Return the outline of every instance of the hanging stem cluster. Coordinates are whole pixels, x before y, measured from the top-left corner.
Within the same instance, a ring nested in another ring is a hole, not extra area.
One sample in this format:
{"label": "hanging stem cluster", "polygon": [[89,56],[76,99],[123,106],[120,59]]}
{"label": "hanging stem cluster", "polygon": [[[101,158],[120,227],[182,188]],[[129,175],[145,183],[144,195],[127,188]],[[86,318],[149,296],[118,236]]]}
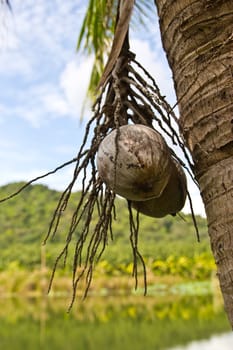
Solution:
{"label": "hanging stem cluster", "polygon": [[[185,168],[195,182],[192,172],[193,166],[191,159],[177,130],[178,121],[173,109],[162,95],[156,82],[145,68],[135,59],[135,55],[129,50],[128,37],[127,32],[134,1],[127,1],[118,4],[124,7],[117,21],[116,32],[110,57],[100,85],[100,92],[93,106],[93,116],[87,124],[82,144],[76,157],[51,171],[30,181],[14,193],[0,200],[2,202],[14,197],[32,183],[51,174],[74,162],[75,166],[71,181],[61,195],[51,221],[44,243],[55,237],[59,230],[63,212],[67,209],[75,184],[81,179],[81,195],[71,219],[64,246],[55,262],[50,282],[49,289],[51,288],[58,264],[62,261],[66,265],[69,249],[73,242],[73,275],[72,280],[73,292],[70,307],[72,307],[80,281],[85,280],[84,298],[87,294],[92,280],[94,267],[101,257],[108,243],[109,239],[113,239],[112,222],[116,219],[115,200],[116,196],[115,192],[106,186],[98,175],[96,164],[96,156],[101,142],[112,130],[117,129],[116,147],[115,170],[118,150],[117,143],[121,126],[129,124],[141,124],[158,130],[176,146],[180,147],[187,162],[187,167],[172,149],[168,148],[168,152]],[[146,267],[142,256],[138,249],[139,227],[139,212],[134,215],[130,201],[128,201],[129,223],[129,237],[132,248],[133,262],[133,269],[132,273],[135,278],[135,289],[138,284],[138,260],[142,265],[144,279],[145,295],[147,286],[146,275]],[[192,207],[191,197],[188,193],[194,223],[198,236],[198,231]],[[97,212],[97,222],[93,224],[93,219]]]}
{"label": "hanging stem cluster", "polygon": [[[93,107],[93,116],[87,124],[82,144],[77,156],[72,160],[63,164],[51,172],[33,179],[16,192],[1,200],[1,202],[12,198],[33,182],[54,173],[69,164],[75,163],[75,166],[72,179],[61,195],[51,221],[44,243],[50,238],[52,239],[58,233],[63,212],[66,210],[75,184],[81,179],[81,195],[77,206],[72,215],[64,247],[56,259],[50,281],[49,290],[51,287],[58,264],[62,261],[65,267],[71,243],[74,243],[73,260],[73,275],[72,279],[73,291],[70,307],[73,305],[80,280],[85,280],[84,298],[87,294],[92,280],[94,267],[101,257],[108,243],[109,239],[113,239],[112,222],[116,219],[115,200],[116,194],[104,184],[98,175],[96,164],[96,157],[100,143],[115,128],[119,134],[120,126],[128,124],[142,124],[152,128],[159,129],[165,136],[171,140],[172,144],[180,147],[188,164],[188,168],[169,147],[168,149],[171,153],[189,173],[192,178],[192,164],[183,142],[176,130],[177,119],[173,110],[161,93],[155,81],[147,71],[136,61],[135,56],[126,46],[117,60],[113,70],[102,87]],[[145,295],[147,286],[146,279],[146,267],[142,256],[138,249],[139,213],[134,214],[129,200],[128,202],[129,220],[129,238],[132,246],[133,262],[133,269],[132,273],[135,278],[135,288],[137,288],[138,280],[138,260],[142,264],[144,279]],[[190,195],[188,193],[195,226],[198,233]],[[93,225],[94,212],[98,218],[97,222]],[[89,140],[92,134],[91,142]]]}
{"label": "hanging stem cluster", "polygon": [[[171,140],[172,144],[180,147],[187,161],[189,173],[192,177],[192,164],[183,142],[175,128],[177,121],[174,111],[161,94],[157,84],[151,76],[136,60],[134,55],[126,46],[115,63],[114,68],[105,83],[102,87],[93,107],[93,116],[87,124],[82,144],[76,158],[48,173],[34,179],[10,196],[1,200],[1,202],[13,197],[34,181],[51,174],[65,166],[75,162],[75,167],[71,181],[62,194],[53,215],[44,243],[50,238],[54,238],[58,231],[63,212],[66,210],[75,184],[81,179],[81,196],[76,208],[73,212],[64,247],[56,259],[51,278],[49,288],[50,290],[57,267],[61,260],[65,266],[71,243],[74,242],[73,263],[73,275],[72,279],[73,295],[70,306],[72,306],[75,299],[77,289],[80,281],[85,280],[84,298],[86,296],[92,280],[94,267],[101,257],[108,243],[109,239],[113,239],[112,222],[116,217],[114,201],[115,201],[115,193],[104,184],[98,175],[96,164],[96,157],[100,143],[114,128],[119,132],[120,126],[128,124],[142,124],[152,128],[159,129],[165,136]],[[143,268],[145,292],[146,294],[146,268],[143,258],[138,249],[139,213],[134,217],[130,202],[128,202],[130,236],[133,258],[133,269],[132,273],[135,278],[135,287],[137,287],[138,273],[137,262],[141,262]],[[184,167],[186,166],[169,147],[168,150],[180,163]],[[98,221],[93,225],[93,213],[98,213]],[[195,217],[193,213],[194,224],[197,230]],[[93,135],[90,143],[90,135]],[[191,203],[191,198],[188,194]]]}
{"label": "hanging stem cluster", "polygon": [[[51,237],[55,236],[58,230],[62,213],[66,210],[74,185],[81,176],[82,179],[81,197],[73,214],[66,240],[66,244],[56,260],[51,280],[50,287],[59,261],[63,259],[65,265],[69,246],[75,235],[77,228],[82,226],[75,245],[73,260],[73,297],[71,303],[72,307],[80,280],[84,278],[86,282],[84,297],[87,295],[92,279],[94,267],[101,257],[104,251],[109,239],[113,239],[112,222],[115,217],[115,192],[106,187],[98,175],[95,160],[100,143],[111,131],[129,123],[142,124],[153,128],[154,123],[172,140],[173,144],[179,145],[183,151],[190,167],[192,165],[183,143],[173,125],[177,121],[174,112],[163,96],[154,80],[150,75],[135,59],[134,54],[127,49],[127,53],[119,57],[113,70],[106,83],[103,87],[93,107],[93,117],[87,124],[83,142],[76,159],[76,164],[72,180],[61,196],[53,216],[45,242]],[[137,212],[135,220],[129,201],[128,205],[129,213],[130,239],[133,255],[133,274],[137,283],[137,261],[141,261],[144,273],[145,290],[146,294],[146,270],[144,260],[138,249],[139,216]],[[98,220],[92,229],[91,225],[94,211],[98,212]],[[89,147],[87,146],[90,132],[94,133]]]}

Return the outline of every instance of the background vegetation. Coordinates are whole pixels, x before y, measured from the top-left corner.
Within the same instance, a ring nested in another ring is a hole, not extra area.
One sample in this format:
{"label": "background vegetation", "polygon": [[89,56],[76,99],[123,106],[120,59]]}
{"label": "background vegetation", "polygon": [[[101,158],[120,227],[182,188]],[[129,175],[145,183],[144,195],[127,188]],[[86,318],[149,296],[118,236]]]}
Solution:
{"label": "background vegetation", "polygon": [[[51,272],[57,257],[64,245],[70,219],[80,194],[78,192],[73,194],[68,208],[63,214],[61,227],[58,233],[53,239],[48,241],[45,248],[42,244],[47,232],[52,216],[61,193],[50,189],[43,185],[31,185],[19,195],[8,201],[1,204],[0,217],[1,224],[0,239],[0,278],[1,282],[0,294],[7,284],[11,292],[30,289],[35,290],[40,280],[39,276],[42,272],[46,279]],[[197,242],[191,216],[182,214],[183,219],[179,216],[174,217],[168,216],[162,219],[155,219],[141,215],[140,222],[139,248],[146,262],[149,283],[153,283],[159,278],[161,279],[168,275],[171,282],[173,277],[189,280],[204,280],[209,279],[215,270],[215,265],[210,250],[205,218],[197,217],[198,224],[200,232],[201,242]],[[129,238],[129,234],[127,203],[119,198],[116,205],[116,219],[113,224],[113,237],[109,237],[109,241],[104,254],[96,268],[94,279],[100,281],[103,277],[109,281],[106,288],[123,288],[132,287],[128,281],[132,271],[132,262],[133,258]],[[69,253],[66,267],[59,266],[58,271],[60,277],[59,284],[66,275],[71,277],[73,253],[75,241],[79,234],[79,228],[77,228]],[[17,190],[24,183],[14,183],[0,188],[0,199]],[[104,288],[107,283],[102,281],[98,286]],[[97,220],[97,215],[93,222]]]}
{"label": "background vegetation", "polygon": [[[215,287],[217,280],[212,278],[215,273],[215,265],[210,251],[205,218],[197,217],[202,242],[197,241],[191,217],[184,214],[184,218],[168,216],[162,219],[157,219],[141,216],[140,225],[139,247],[147,265],[148,293],[146,299],[143,295],[143,275],[139,273],[139,282],[136,298],[133,293],[135,280],[131,277],[132,271],[132,256],[129,234],[127,205],[124,200],[118,199],[116,205],[116,219],[113,225],[113,239],[109,238],[105,253],[96,267],[89,296],[84,303],[80,300],[85,286],[79,285],[76,303],[68,315],[67,311],[72,295],[72,259],[75,242],[79,235],[79,229],[75,232],[74,241],[71,245],[66,267],[59,266],[49,296],[47,290],[55,260],[64,245],[70,219],[80,193],[73,193],[69,206],[62,216],[62,221],[58,234],[44,246],[43,241],[46,236],[50,221],[61,194],[41,185],[34,185],[29,187],[17,197],[0,205],[1,230],[0,235],[0,332],[1,344],[6,349],[65,349],[69,338],[69,349],[85,348],[90,350],[95,348],[130,349],[155,348],[160,350],[196,339],[206,338],[212,334],[229,331],[229,325],[223,310],[221,294]],[[0,199],[17,190],[24,183],[14,183],[0,188]],[[93,217],[93,225],[97,218]]]}

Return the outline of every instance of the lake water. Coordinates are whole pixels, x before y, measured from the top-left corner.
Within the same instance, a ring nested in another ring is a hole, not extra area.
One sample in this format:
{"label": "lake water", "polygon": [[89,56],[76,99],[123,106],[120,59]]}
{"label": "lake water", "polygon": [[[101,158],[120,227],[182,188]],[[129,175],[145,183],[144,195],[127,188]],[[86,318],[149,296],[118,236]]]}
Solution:
{"label": "lake water", "polygon": [[[140,295],[88,297],[84,302],[78,299],[70,313],[66,313],[69,303],[68,299],[47,297],[35,299],[16,298],[12,299],[0,299],[0,349],[9,350],[35,350],[39,349],[60,350],[106,350],[145,350],[150,349],[158,350],[162,349],[191,350],[226,350],[233,349],[233,339],[230,333],[230,327],[223,309],[221,300],[212,295],[176,295],[156,295],[144,297]],[[229,341],[232,345],[229,349]]]}
{"label": "lake water", "polygon": [[186,346],[180,346],[170,349],[171,350],[232,350],[233,348],[233,333],[231,332],[232,333],[228,333],[210,337],[209,339],[200,341],[194,341],[189,344]]}

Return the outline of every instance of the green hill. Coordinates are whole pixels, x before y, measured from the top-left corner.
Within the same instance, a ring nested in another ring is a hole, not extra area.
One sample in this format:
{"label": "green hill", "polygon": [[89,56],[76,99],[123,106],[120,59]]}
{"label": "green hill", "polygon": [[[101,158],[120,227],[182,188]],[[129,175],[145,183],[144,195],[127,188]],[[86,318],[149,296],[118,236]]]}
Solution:
{"label": "green hill", "polygon": [[[41,246],[48,230],[49,224],[61,193],[50,189],[43,185],[31,185],[17,196],[7,201],[0,204],[0,220],[1,224],[0,239],[0,270],[5,270],[13,261],[22,267],[32,269],[37,268],[41,262]],[[198,260],[198,256],[204,255],[212,258],[209,246],[209,242],[205,218],[197,217],[198,226],[200,231],[201,243],[197,242],[194,226],[190,215],[183,215],[184,219],[178,216],[174,217],[170,216],[160,219],[155,219],[140,215],[140,224],[139,248],[146,261],[164,261],[168,259],[173,259],[175,263],[181,256],[192,259]],[[117,218],[113,225],[113,230],[114,238],[106,248],[103,258],[106,261],[112,266],[126,265],[132,263],[132,255],[129,237],[128,212],[125,200],[118,199],[116,205]],[[77,204],[80,194],[77,192],[72,195],[69,206],[63,215],[60,230],[53,240],[48,242],[46,246],[46,262],[49,267],[53,267],[54,261],[64,245],[69,224],[72,213]],[[14,192],[24,184],[22,183],[13,183],[0,188],[0,199]],[[67,265],[72,264],[72,251]],[[76,238],[79,233],[77,228]]]}

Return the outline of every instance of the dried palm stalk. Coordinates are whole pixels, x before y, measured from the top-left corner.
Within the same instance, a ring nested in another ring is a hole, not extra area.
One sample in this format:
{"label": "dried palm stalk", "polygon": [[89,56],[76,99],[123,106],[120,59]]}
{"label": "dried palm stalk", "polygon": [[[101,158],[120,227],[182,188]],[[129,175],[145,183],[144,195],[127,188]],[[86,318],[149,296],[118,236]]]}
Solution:
{"label": "dried palm stalk", "polygon": [[[161,93],[157,84],[146,69],[135,59],[135,55],[129,50],[128,37],[124,27],[124,33],[119,31],[121,35],[119,41],[115,37],[115,43],[118,52],[113,54],[105,72],[101,81],[99,94],[93,106],[93,116],[87,124],[83,141],[77,157],[52,171],[31,181],[13,194],[1,200],[1,202],[13,197],[34,181],[51,174],[71,163],[75,163],[75,167],[71,181],[62,194],[56,208],[50,224],[48,232],[44,242],[58,234],[63,212],[66,210],[75,184],[81,179],[81,196],[73,213],[64,246],[56,260],[50,282],[50,289],[56,269],[61,260],[65,266],[69,250],[73,248],[73,297],[71,301],[71,307],[74,301],[79,282],[84,279],[86,283],[84,298],[89,290],[92,279],[94,267],[101,257],[108,243],[109,239],[113,239],[112,222],[116,217],[114,201],[116,196],[115,188],[108,181],[104,183],[98,172],[96,162],[97,153],[103,140],[112,132],[116,133],[116,152],[113,164],[113,183],[117,184],[117,158],[121,156],[121,147],[118,141],[120,134],[120,128],[125,125],[138,125],[150,128],[150,132],[159,133],[161,142],[157,143],[158,151],[165,156],[161,161],[168,162],[171,169],[165,172],[161,189],[156,193],[157,197],[147,197],[148,201],[135,200],[132,196],[128,201],[130,239],[134,264],[132,273],[135,278],[135,286],[137,286],[137,264],[139,260],[143,266],[145,291],[147,286],[146,279],[146,268],[143,258],[138,249],[139,227],[140,218],[139,211],[151,217],[151,211],[159,217],[169,213],[174,214],[182,207],[186,191],[190,202],[195,227],[198,235],[198,231],[193,211],[191,199],[187,189],[183,169],[194,179],[192,172],[193,165],[184,143],[177,130],[177,118],[172,108]],[[181,150],[186,161],[186,165],[169,146],[164,153],[164,138],[170,141],[171,145]],[[174,187],[176,199],[174,207],[167,208],[164,203],[174,195]],[[98,221],[93,225],[93,218],[96,211],[98,215]],[[131,207],[136,208],[135,216]],[[123,33],[125,37],[122,45]],[[132,6],[133,1],[129,1]]]}
{"label": "dried palm stalk", "polygon": [[[112,222],[116,216],[114,203],[116,194],[114,187],[106,185],[98,173],[96,162],[96,157],[102,141],[113,131],[120,136],[120,126],[138,124],[143,125],[155,132],[155,126],[165,137],[170,139],[172,144],[180,147],[187,161],[187,167],[167,145],[164,159],[164,163],[168,154],[172,161],[172,170],[176,175],[172,176],[173,180],[168,184],[167,191],[174,185],[180,186],[177,190],[180,195],[179,203],[183,201],[186,184],[181,169],[185,168],[192,177],[192,164],[183,142],[173,125],[176,121],[176,117],[172,109],[161,94],[159,89],[153,78],[135,59],[134,54],[127,50],[126,54],[120,55],[115,66],[106,83],[101,89],[100,93],[93,107],[93,118],[87,123],[84,139],[78,154],[72,180],[63,193],[56,209],[45,241],[57,233],[63,211],[67,208],[74,184],[81,178],[82,180],[81,196],[73,215],[64,248],[58,257],[54,267],[51,284],[58,264],[62,258],[65,264],[71,241],[76,241],[73,253],[73,298],[71,304],[73,304],[79,282],[84,278],[86,282],[85,297],[90,287],[94,267],[101,257],[109,239],[113,239]],[[146,292],[146,273],[144,261],[138,249],[139,213],[133,214],[132,207],[150,216],[151,205],[143,210],[141,202],[129,201],[128,205],[129,211],[129,222],[130,240],[132,247],[134,265],[133,272],[137,284],[137,264],[138,260],[142,263],[145,281],[145,294]],[[98,222],[91,228],[92,219],[95,211],[98,211]],[[163,195],[160,199],[165,202],[170,194],[162,191]],[[120,147],[116,141],[117,155],[121,158],[121,151]],[[117,168],[116,156],[112,166],[116,175]],[[166,173],[163,178],[170,178],[172,173]],[[163,216],[162,205],[158,216]],[[79,232],[78,239],[75,234],[79,226]],[[92,133],[91,142],[87,141]],[[176,207],[171,213],[178,212]],[[151,199],[153,207],[155,199]],[[177,174],[181,172],[181,177]]]}

